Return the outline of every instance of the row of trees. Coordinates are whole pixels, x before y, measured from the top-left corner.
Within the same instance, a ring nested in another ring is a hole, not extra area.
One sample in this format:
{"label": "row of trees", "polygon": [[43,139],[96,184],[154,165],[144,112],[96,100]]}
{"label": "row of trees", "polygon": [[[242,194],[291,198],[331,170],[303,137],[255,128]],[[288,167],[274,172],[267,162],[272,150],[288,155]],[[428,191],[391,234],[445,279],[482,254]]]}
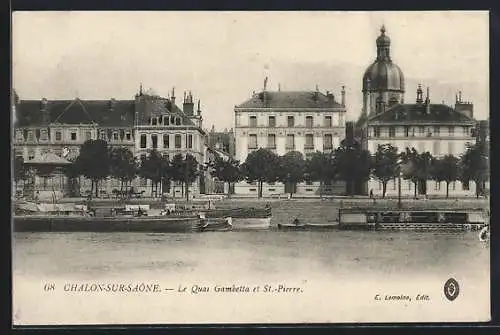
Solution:
{"label": "row of trees", "polygon": [[[189,185],[195,181],[201,170],[195,157],[189,154],[185,155],[177,154],[171,160],[161,155],[155,150],[150,151],[148,155],[137,159],[129,149],[122,147],[109,147],[105,140],[87,140],[80,148],[79,156],[67,167],[65,172],[71,185],[81,175],[91,180],[91,195],[99,196],[99,183],[108,177],[112,177],[120,181],[120,194],[125,194],[133,179],[138,176],[151,181],[151,195],[158,194],[159,183],[168,184],[172,181],[183,183],[183,192],[188,198],[189,190]],[[22,158],[16,158],[14,165],[14,178],[16,182],[27,178]]]}
{"label": "row of trees", "polygon": [[[262,197],[263,182],[281,182],[288,186],[288,191],[292,197],[298,183],[305,181],[320,181],[320,196],[324,183],[342,181],[346,182],[346,193],[350,195],[356,193],[356,185],[365,182],[372,176],[382,183],[383,189],[382,196],[385,197],[388,182],[399,176],[414,183],[416,193],[426,194],[426,180],[446,181],[446,196],[448,196],[450,183],[457,180],[464,182],[475,181],[477,197],[485,191],[485,182],[489,179],[488,150],[485,143],[480,142],[468,146],[466,152],[459,158],[449,155],[437,159],[427,152],[420,153],[413,149],[406,149],[403,153],[389,144],[379,145],[374,154],[362,149],[357,142],[349,143],[345,141],[331,154],[315,152],[307,159],[299,152],[293,151],[281,156],[262,148],[249,154],[243,164],[231,158],[227,159],[217,156],[205,167],[199,164],[191,154],[184,155],[178,154],[170,160],[153,150],[146,157],[136,158],[130,150],[121,147],[111,148],[104,140],[88,140],[81,147],[79,155],[66,170],[70,182],[82,175],[92,181],[91,193],[99,194],[99,182],[108,177],[112,177],[120,180],[120,192],[127,188],[133,179],[138,176],[151,181],[151,195],[158,194],[159,185],[175,181],[183,184],[183,192],[187,198],[189,184],[193,183],[207,167],[212,176],[230,185],[239,181],[258,182],[258,196]],[[14,165],[14,177],[16,181],[26,178],[21,159],[16,158]]]}
{"label": "row of trees", "polygon": [[110,148],[104,140],[89,140],[82,145],[79,155],[72,165],[73,171],[73,176],[83,175],[92,181],[91,192],[95,189],[96,197],[98,194],[98,182],[108,177],[112,177],[120,180],[120,193],[124,193],[123,189],[128,187],[133,179],[137,176],[151,181],[151,195],[158,194],[163,185],[160,184],[170,185],[171,180],[183,184],[183,192],[188,199],[189,189],[189,185],[194,182],[199,175],[201,171],[199,164],[194,156],[188,153],[187,155],[177,154],[170,160],[155,150],[151,150],[148,155],[138,158],[134,157],[132,152],[128,149],[123,147]]}
{"label": "row of trees", "polygon": [[439,158],[434,157],[428,152],[419,153],[414,149],[407,149],[403,152],[398,152],[397,148],[387,144],[378,146],[377,151],[372,155],[368,150],[362,150],[358,143],[344,143],[331,154],[317,152],[313,153],[309,159],[305,159],[300,152],[290,152],[282,156],[275,155],[272,151],[262,148],[249,154],[245,162],[241,164],[237,160],[217,158],[212,163],[212,175],[219,179],[230,184],[242,180],[258,183],[258,196],[262,197],[263,182],[282,182],[289,185],[290,197],[294,193],[296,184],[303,181],[315,181],[320,182],[320,196],[325,182],[345,181],[348,195],[355,193],[355,185],[366,181],[371,177],[378,179],[382,184],[382,196],[385,197],[388,181],[401,177],[414,183],[416,197],[417,193],[426,194],[426,181],[433,180],[446,183],[446,196],[449,196],[449,184],[458,180],[467,183],[473,180],[476,184],[476,196],[482,195],[485,190],[485,183],[489,177],[488,152],[483,143],[468,146],[466,152],[459,158],[449,155]]}

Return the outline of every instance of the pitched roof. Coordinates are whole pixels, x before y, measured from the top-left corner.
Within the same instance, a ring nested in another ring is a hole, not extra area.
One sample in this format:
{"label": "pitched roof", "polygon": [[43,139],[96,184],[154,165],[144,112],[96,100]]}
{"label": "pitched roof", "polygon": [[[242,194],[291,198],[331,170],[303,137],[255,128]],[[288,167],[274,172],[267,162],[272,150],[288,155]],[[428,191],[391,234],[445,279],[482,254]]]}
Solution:
{"label": "pitched roof", "polygon": [[236,106],[238,108],[343,108],[343,106],[334,100],[333,95],[328,96],[318,91],[265,91],[254,94],[252,98]]}
{"label": "pitched roof", "polygon": [[[96,123],[103,126],[133,126],[135,100],[81,100],[77,98],[73,100],[53,100],[47,101],[47,109],[51,123],[59,122],[65,124],[87,124]],[[18,124],[20,127],[32,125],[42,124],[43,119],[42,104],[41,100],[21,100],[16,109]]]}
{"label": "pitched roof", "polygon": [[432,122],[433,123],[467,122],[473,122],[475,120],[457,111],[451,107],[443,104],[429,104],[429,112],[427,112],[427,105],[424,103],[417,103],[415,104],[399,104],[389,108],[383,113],[369,117],[369,122],[401,122],[424,123]]}

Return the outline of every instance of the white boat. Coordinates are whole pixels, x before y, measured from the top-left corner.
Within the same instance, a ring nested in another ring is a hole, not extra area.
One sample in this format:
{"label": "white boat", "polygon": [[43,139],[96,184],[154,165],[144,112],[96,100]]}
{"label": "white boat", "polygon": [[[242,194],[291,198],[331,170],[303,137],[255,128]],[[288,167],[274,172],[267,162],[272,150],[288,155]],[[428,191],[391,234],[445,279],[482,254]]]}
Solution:
{"label": "white boat", "polygon": [[238,230],[266,230],[270,229],[271,223],[271,217],[263,218],[234,218],[233,216],[232,221],[233,231]]}

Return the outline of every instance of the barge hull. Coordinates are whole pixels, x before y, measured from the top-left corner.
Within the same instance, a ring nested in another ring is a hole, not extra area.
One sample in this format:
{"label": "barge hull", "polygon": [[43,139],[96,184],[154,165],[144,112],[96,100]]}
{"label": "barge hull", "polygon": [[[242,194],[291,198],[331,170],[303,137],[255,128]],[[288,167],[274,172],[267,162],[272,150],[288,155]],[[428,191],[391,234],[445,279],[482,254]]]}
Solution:
{"label": "barge hull", "polygon": [[190,232],[194,231],[195,226],[199,223],[199,219],[195,218],[170,219],[158,218],[104,218],[72,217],[32,217],[27,216],[23,217],[13,217],[13,230],[16,232],[164,232],[171,232],[175,233]]}

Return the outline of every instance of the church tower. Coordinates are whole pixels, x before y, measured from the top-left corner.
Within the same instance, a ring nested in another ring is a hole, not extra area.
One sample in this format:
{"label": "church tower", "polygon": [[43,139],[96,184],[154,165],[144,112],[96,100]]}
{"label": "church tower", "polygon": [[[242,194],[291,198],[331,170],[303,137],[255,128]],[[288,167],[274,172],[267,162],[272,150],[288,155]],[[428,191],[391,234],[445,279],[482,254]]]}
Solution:
{"label": "church tower", "polygon": [[396,64],[392,62],[390,51],[391,40],[385,33],[386,31],[383,25],[380,30],[381,34],[376,40],[377,54],[376,59],[367,69],[364,74],[362,86],[363,102],[362,117],[366,118],[383,112],[394,105],[404,102],[404,95],[405,89],[403,72]]}

